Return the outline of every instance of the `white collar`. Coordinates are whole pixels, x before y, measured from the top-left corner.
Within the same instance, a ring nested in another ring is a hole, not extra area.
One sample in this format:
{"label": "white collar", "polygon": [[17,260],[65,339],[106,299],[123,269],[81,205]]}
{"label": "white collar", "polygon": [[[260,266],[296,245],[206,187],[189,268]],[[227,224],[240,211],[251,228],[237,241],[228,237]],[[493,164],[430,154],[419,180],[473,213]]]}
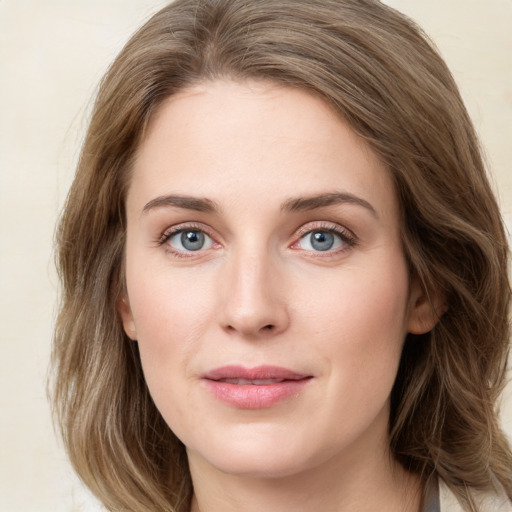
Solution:
{"label": "white collar", "polygon": [[[453,493],[442,481],[438,486],[432,486],[436,489],[433,493],[434,497],[434,501],[429,502],[425,499],[426,507],[423,512],[464,512],[462,507]],[[483,512],[512,512],[512,503],[508,498],[505,493],[496,494],[479,492],[476,491],[471,494],[477,505],[477,510]],[[437,499],[437,508],[435,508],[435,499]],[[427,492],[425,496],[430,496]]]}

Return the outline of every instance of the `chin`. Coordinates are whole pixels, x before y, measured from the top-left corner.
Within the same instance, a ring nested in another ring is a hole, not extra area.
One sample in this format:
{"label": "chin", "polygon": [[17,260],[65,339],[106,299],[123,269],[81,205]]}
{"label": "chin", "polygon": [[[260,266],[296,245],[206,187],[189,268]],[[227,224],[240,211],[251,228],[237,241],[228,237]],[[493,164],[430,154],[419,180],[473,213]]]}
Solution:
{"label": "chin", "polygon": [[[255,432],[235,438],[229,433],[222,442],[215,442],[210,438],[211,444],[204,449],[188,450],[189,461],[193,464],[195,460],[200,460],[210,466],[224,473],[241,477],[260,478],[282,478],[306,471],[320,464],[332,454],[332,450],[327,450],[323,453],[310,453],[305,449],[312,444],[299,437],[290,438],[289,432],[285,435],[278,435],[274,432],[258,436]],[[216,449],[216,447],[228,447],[229,449],[224,448]],[[229,436],[230,442],[226,441]]]}
{"label": "chin", "polygon": [[224,457],[220,458],[217,465],[214,460],[210,462],[216,469],[224,473],[235,476],[260,479],[275,479],[284,478],[304,471],[309,469],[309,465],[302,460],[298,460],[296,455],[291,459],[286,457],[276,456],[265,457],[260,454],[258,459],[242,454],[236,454],[228,458]]}

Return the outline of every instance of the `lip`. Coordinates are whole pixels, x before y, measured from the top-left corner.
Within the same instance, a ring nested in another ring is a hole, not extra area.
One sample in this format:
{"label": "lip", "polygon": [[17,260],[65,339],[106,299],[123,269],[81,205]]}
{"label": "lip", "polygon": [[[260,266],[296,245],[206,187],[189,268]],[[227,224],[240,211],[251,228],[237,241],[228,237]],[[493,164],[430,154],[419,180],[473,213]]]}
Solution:
{"label": "lip", "polygon": [[219,400],[236,408],[245,409],[262,409],[271,407],[290,398],[298,395],[314,376],[299,373],[286,368],[275,366],[260,366],[252,368],[231,365],[214,369],[201,376],[208,390]]}

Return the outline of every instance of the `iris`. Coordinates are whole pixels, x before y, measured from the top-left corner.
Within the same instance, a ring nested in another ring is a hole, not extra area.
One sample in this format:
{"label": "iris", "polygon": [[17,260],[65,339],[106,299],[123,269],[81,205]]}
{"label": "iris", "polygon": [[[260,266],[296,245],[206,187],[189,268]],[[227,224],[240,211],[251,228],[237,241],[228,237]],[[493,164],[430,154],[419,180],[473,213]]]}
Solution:
{"label": "iris", "polygon": [[186,250],[195,251],[202,249],[204,245],[205,241],[205,234],[199,231],[185,231],[181,233],[181,244]]}
{"label": "iris", "polygon": [[332,248],[334,244],[334,235],[331,233],[323,231],[318,231],[310,234],[310,241],[311,245],[315,250],[322,251],[326,251]]}

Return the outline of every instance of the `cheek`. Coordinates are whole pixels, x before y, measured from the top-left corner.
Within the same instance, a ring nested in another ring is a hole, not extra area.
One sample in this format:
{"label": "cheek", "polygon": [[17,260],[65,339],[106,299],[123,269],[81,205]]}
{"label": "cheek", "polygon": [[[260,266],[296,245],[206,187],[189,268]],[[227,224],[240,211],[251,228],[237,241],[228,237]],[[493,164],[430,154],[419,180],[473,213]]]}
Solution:
{"label": "cheek", "polygon": [[158,408],[164,416],[168,424],[173,424],[186,415],[190,389],[187,383],[191,379],[189,363],[200,348],[200,340],[204,338],[203,333],[208,325],[208,294],[191,285],[196,280],[182,279],[178,276],[169,276],[166,269],[136,272],[131,281],[127,278],[131,309],[134,317],[140,356],[145,379],[151,394]]}
{"label": "cheek", "polygon": [[193,338],[196,331],[201,330],[211,310],[214,290],[211,281],[206,279],[197,272],[173,272],[164,265],[154,268],[150,268],[132,273],[133,278],[128,280],[128,293],[131,308],[135,321],[138,336],[151,343],[177,338],[185,341],[189,338]]}
{"label": "cheek", "polygon": [[[317,285],[312,293],[309,287],[309,294],[299,292],[305,299],[302,305],[305,318],[310,317],[318,332],[336,329],[340,339],[350,338],[354,344],[358,340],[376,345],[389,339],[389,335],[405,335],[408,297],[408,278],[405,267],[397,264],[394,271],[385,271],[382,267],[351,272],[341,272],[335,278],[331,276]],[[366,338],[371,335],[371,339]]]}
{"label": "cheek", "polygon": [[137,333],[137,337],[142,366],[149,389],[158,407],[166,408],[171,395],[177,394],[171,401],[176,414],[180,414],[182,399],[186,401],[187,388],[183,388],[183,384],[190,378],[190,362],[200,350],[202,341],[206,338],[204,334],[212,322],[212,303],[213,291],[209,281],[198,275],[192,276],[182,272],[171,272],[166,264],[147,268],[139,266],[130,275],[127,267],[128,295]]}
{"label": "cheek", "polygon": [[332,279],[322,284],[322,293],[312,294],[302,307],[304,319],[309,317],[308,323],[313,327],[314,338],[321,341],[322,355],[330,366],[332,373],[336,375],[339,389],[346,389],[356,385],[368,394],[361,393],[362,401],[375,394],[387,393],[395,378],[406,333],[406,324],[408,300],[408,277],[405,264],[401,265],[399,257],[387,266],[385,260],[373,268],[366,266],[364,271],[345,272],[340,274],[338,279]]}

